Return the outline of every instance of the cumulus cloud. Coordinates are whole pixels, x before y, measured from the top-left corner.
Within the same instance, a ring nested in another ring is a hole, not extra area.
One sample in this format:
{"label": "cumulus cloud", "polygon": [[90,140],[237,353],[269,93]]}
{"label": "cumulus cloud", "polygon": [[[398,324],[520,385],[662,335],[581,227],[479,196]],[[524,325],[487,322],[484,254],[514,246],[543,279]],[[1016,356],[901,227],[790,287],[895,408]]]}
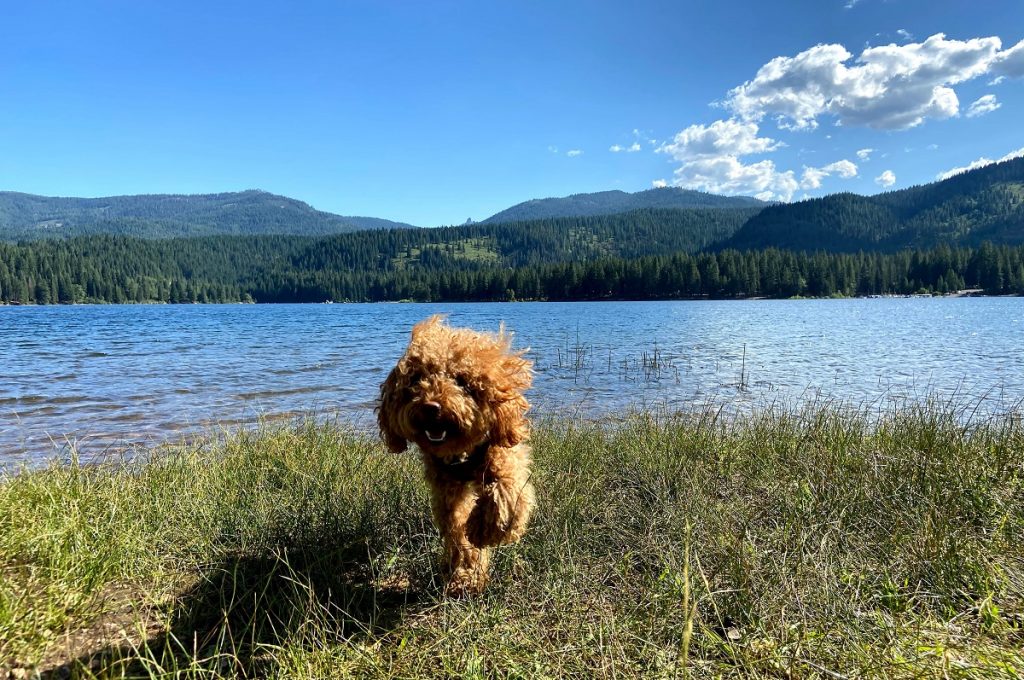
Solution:
{"label": "cumulus cloud", "polygon": [[899,37],[906,42],[914,39],[914,35],[905,29],[898,29],[896,32]]}
{"label": "cumulus cloud", "polygon": [[855,177],[858,171],[856,164],[844,159],[822,167],[805,167],[799,181],[793,171],[780,171],[770,159],[752,163],[744,162],[741,157],[773,152],[784,146],[781,142],[759,135],[759,127],[757,123],[732,119],[714,121],[708,125],[693,125],[676,134],[671,141],[658,148],[658,152],[667,154],[682,164],[675,170],[673,184],[685,188],[702,190],[716,193],[753,195],[764,200],[789,201],[799,188],[811,189],[820,187],[824,178],[834,175],[844,178]]}
{"label": "cumulus cloud", "polygon": [[746,165],[734,156],[702,157],[684,164],[675,170],[673,184],[682,188],[695,189],[722,194],[751,194],[763,200],[790,200],[794,192],[800,187],[792,171],[781,172],[777,170],[773,161],[765,160]]}
{"label": "cumulus cloud", "polygon": [[[819,44],[792,56],[778,56],[762,66],[753,78],[732,89],[718,105],[730,113],[727,119],[689,126],[655,149],[678,162],[671,184],[720,193],[741,193],[767,199],[789,201],[798,189],[819,189],[826,177],[850,178],[857,175],[857,166],[847,159],[822,167],[804,167],[798,178],[794,171],[779,169],[771,159],[749,160],[745,157],[769,154],[786,145],[761,131],[766,119],[782,130],[811,130],[824,120],[840,127],[862,126],[883,130],[901,130],[915,127],[930,119],[948,119],[962,114],[956,86],[986,74],[991,78],[1024,77],[1024,40],[1004,50],[999,37],[982,37],[955,41],[940,33],[918,42],[904,29],[897,32],[906,43],[865,47],[857,56],[840,44]],[[966,114],[974,118],[1001,106],[994,95],[985,95],[966,108]],[[894,172],[888,169],[874,180],[880,187],[891,187],[897,182]],[[864,148],[855,152],[859,161],[869,161],[876,149]],[[847,9],[861,0],[848,0]]]}
{"label": "cumulus cloud", "polygon": [[1004,51],[999,37],[974,38],[967,40],[947,40],[944,34],[936,34],[923,41],[866,48],[856,57],[840,44],[819,44],[792,57],[776,57],[760,68],[754,78],[731,90],[723,105],[743,121],[759,121],[767,116],[775,119],[780,127],[787,129],[813,129],[822,115],[834,116],[837,125],[893,130],[915,127],[928,118],[941,119],[958,115],[959,100],[953,86],[987,73],[1015,76],[1024,75],[1024,40]]}
{"label": "cumulus cloud", "polygon": [[579,149],[571,149],[566,152],[567,157],[576,157],[581,155],[585,152]]}
{"label": "cumulus cloud", "polygon": [[847,179],[857,176],[858,170],[856,164],[844,159],[830,164],[820,168],[809,167],[805,167],[800,184],[801,188],[806,189],[816,189],[821,187],[822,180],[831,175],[835,174],[842,178]]}
{"label": "cumulus cloud", "polygon": [[676,160],[687,161],[723,156],[739,156],[769,152],[780,148],[783,144],[767,137],[758,137],[759,127],[755,122],[742,122],[734,119],[716,121],[708,125],[692,125],[675,135],[671,142],[663,144],[657,151],[670,154]]}
{"label": "cumulus cloud", "polygon": [[772,161],[764,160],[748,165],[739,159],[743,156],[770,152],[782,147],[781,143],[770,138],[758,136],[759,126],[755,123],[729,119],[716,121],[708,125],[693,125],[676,134],[671,141],[657,148],[657,152],[667,154],[682,164],[674,172],[673,185],[685,188],[728,194],[753,194],[779,200],[789,200],[799,185],[792,171],[779,172]]}
{"label": "cumulus cloud", "polygon": [[633,144],[627,147],[622,146],[617,144],[612,145],[609,149],[610,152],[617,153],[624,152],[629,153],[633,153],[637,152],[641,150],[641,146],[638,142],[634,142]]}
{"label": "cumulus cloud", "polygon": [[664,188],[668,186],[668,182],[664,179],[659,179],[652,181],[652,188]]}
{"label": "cumulus cloud", "polygon": [[977,117],[996,110],[1003,105],[997,101],[996,95],[991,94],[987,94],[974,101],[969,107],[966,113],[966,117]]}
{"label": "cumulus cloud", "polygon": [[993,67],[993,71],[997,76],[1020,77],[1024,77],[1024,39],[1011,48],[1000,53],[996,59]]}
{"label": "cumulus cloud", "polygon": [[936,180],[944,180],[960,173],[989,165],[997,162],[1001,162],[1014,159],[1015,158],[1024,157],[1024,146],[1005,155],[1000,158],[995,160],[984,157],[982,157],[970,163],[966,166],[953,168],[947,171],[940,173],[936,176]]}

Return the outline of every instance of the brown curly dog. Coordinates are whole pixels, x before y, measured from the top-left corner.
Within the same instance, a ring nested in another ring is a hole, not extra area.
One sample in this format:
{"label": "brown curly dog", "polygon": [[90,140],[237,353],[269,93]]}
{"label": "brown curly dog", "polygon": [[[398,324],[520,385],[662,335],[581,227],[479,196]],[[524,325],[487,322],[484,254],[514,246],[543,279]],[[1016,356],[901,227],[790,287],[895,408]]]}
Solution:
{"label": "brown curly dog", "polygon": [[532,384],[531,362],[519,352],[510,352],[511,337],[502,328],[496,335],[449,327],[442,316],[434,316],[414,326],[409,347],[381,386],[378,420],[382,438],[391,452],[402,452],[413,441],[422,453],[426,479],[431,488],[433,516],[442,536],[448,580],[445,591],[452,596],[481,593],[487,582],[488,548],[518,541],[524,532],[536,499],[530,476],[529,424],[524,417],[529,405],[522,392]]}

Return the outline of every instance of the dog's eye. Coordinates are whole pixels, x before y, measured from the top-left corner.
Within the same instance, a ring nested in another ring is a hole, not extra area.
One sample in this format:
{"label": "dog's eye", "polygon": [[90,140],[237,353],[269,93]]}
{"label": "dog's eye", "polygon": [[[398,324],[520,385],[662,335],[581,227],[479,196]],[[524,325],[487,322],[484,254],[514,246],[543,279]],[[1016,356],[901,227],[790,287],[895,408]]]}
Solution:
{"label": "dog's eye", "polygon": [[456,385],[462,389],[465,389],[469,391],[472,391],[469,385],[468,379],[465,376],[459,375],[454,378]]}

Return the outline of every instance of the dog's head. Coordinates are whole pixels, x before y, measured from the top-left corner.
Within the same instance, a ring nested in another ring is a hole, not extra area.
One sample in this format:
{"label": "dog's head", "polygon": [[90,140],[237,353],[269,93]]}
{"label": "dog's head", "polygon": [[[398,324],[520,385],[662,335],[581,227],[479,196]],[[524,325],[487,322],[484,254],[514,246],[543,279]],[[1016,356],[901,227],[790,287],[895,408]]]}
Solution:
{"label": "dog's head", "polygon": [[454,462],[485,442],[501,446],[513,446],[528,437],[528,425],[524,417],[529,405],[522,393],[532,382],[531,362],[522,356],[523,352],[510,352],[511,338],[503,329],[496,334],[486,334],[467,329],[453,329],[439,316],[433,316],[414,326],[409,347],[381,386],[380,403],[377,412],[382,439],[391,451],[402,452],[411,441],[425,452],[448,462]]}

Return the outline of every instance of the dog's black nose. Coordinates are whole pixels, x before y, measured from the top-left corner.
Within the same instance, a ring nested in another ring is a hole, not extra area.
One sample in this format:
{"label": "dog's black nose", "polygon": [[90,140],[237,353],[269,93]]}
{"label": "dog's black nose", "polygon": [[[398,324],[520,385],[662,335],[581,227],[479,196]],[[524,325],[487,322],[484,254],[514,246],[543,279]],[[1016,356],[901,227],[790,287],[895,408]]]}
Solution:
{"label": "dog's black nose", "polygon": [[439,403],[432,401],[427,401],[429,402],[424,402],[422,406],[424,414],[431,417],[435,417],[439,415],[441,411],[441,406]]}

